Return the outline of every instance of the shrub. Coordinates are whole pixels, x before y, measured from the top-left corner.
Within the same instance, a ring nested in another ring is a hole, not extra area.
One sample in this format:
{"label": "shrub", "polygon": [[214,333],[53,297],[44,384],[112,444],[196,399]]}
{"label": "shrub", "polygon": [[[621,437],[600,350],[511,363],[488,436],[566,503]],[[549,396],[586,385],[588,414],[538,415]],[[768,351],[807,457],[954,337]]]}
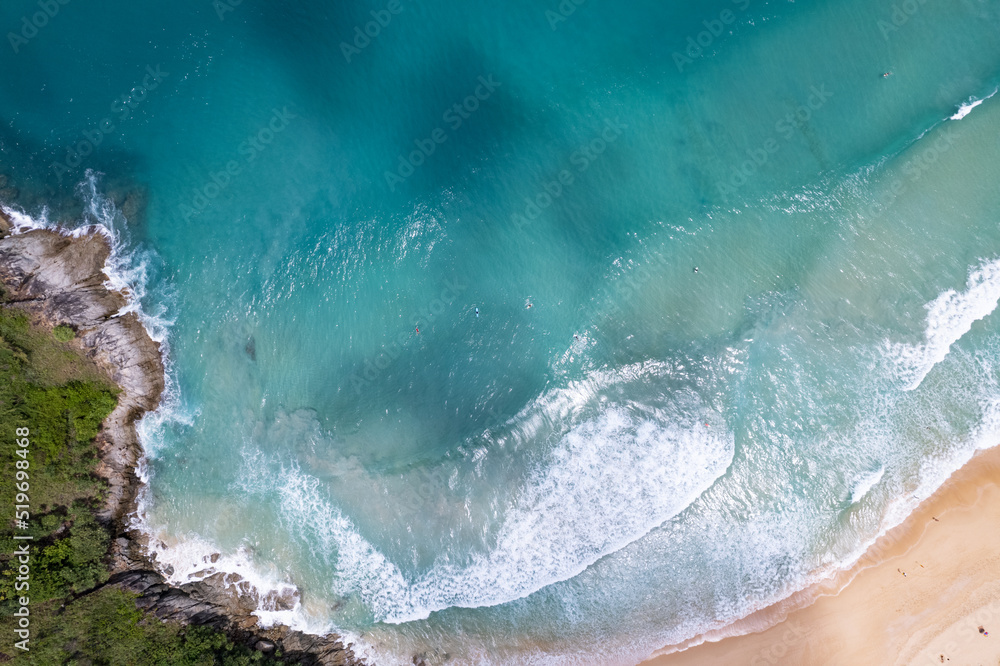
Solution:
{"label": "shrub", "polygon": [[46,665],[90,663],[94,666],[240,666],[265,666],[276,662],[246,647],[234,644],[221,632],[205,627],[187,627],[174,622],[163,622],[137,609],[134,594],[114,588],[104,588],[67,603],[62,612],[44,617],[38,628],[30,653],[16,655],[16,663]]}
{"label": "shrub", "polygon": [[53,330],[53,335],[57,341],[64,343],[74,339],[76,335],[75,331],[70,326],[58,325]]}

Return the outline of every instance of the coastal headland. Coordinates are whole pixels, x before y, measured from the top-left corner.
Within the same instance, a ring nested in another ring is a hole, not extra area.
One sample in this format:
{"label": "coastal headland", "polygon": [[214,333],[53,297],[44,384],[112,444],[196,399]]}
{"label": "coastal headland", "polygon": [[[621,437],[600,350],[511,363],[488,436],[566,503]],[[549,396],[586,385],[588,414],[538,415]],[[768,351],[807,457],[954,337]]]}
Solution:
{"label": "coastal headland", "polygon": [[[3,287],[4,307],[26,314],[33,328],[52,332],[58,329],[73,331],[69,346],[95,366],[119,390],[115,406],[102,423],[94,443],[99,457],[95,472],[108,483],[103,506],[95,508],[95,520],[109,532],[110,551],[104,559],[109,569],[105,582],[73,599],[113,587],[134,594],[136,607],[163,620],[220,630],[232,641],[264,654],[272,662],[348,666],[362,663],[337,635],[312,636],[281,626],[261,628],[254,613],[261,601],[248,582],[233,574],[217,572],[195,582],[171,586],[147,550],[148,537],[133,522],[142,481],[136,471],[144,456],[135,426],[142,416],[158,407],[164,388],[164,365],[159,345],[150,337],[136,313],[125,309],[130,295],[111,290],[104,269],[112,248],[106,235],[97,227],[69,234],[47,228],[11,234],[13,223],[0,212],[0,283]],[[296,599],[284,598],[268,600],[277,608],[290,608]],[[206,555],[206,569],[210,569],[217,555]]]}

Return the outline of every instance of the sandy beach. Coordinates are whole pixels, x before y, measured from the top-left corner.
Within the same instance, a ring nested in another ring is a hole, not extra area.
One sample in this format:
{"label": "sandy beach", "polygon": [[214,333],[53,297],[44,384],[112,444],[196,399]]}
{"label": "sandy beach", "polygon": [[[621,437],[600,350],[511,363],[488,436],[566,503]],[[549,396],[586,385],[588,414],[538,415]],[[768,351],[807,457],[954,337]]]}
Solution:
{"label": "sandy beach", "polygon": [[[974,457],[902,524],[882,537],[853,568],[788,599],[785,603],[754,614],[726,631],[692,640],[688,649],[677,653],[678,646],[668,647],[644,663],[657,666],[689,666],[709,664],[806,664],[925,665],[947,663],[956,666],[998,666],[1000,660],[1000,448],[993,448]],[[979,633],[981,625],[990,635]]]}

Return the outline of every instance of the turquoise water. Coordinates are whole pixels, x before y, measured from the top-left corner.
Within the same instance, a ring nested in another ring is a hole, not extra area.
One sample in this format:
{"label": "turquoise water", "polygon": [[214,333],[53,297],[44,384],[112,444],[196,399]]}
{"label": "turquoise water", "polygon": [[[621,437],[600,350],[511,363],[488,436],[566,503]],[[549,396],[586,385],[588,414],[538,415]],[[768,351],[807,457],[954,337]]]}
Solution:
{"label": "turquoise water", "polygon": [[[1000,293],[1000,94],[1000,2],[864,2],[562,3],[512,2],[480,6],[436,0],[364,4],[181,1],[164,6],[70,0],[33,33],[1,47],[0,169],[18,189],[5,202],[39,221],[107,225],[119,235],[116,277],[132,285],[152,331],[169,349],[170,389],[162,409],[142,423],[149,484],[143,516],[176,580],[206,575],[208,554],[257,584],[265,619],[344,633],[381,663],[429,663],[628,663],[774,602],[853,558],[979,448],[994,445],[1000,428],[999,323],[994,312]],[[17,0],[0,7],[0,24],[17,35],[40,6]],[[299,595],[291,609],[266,594],[284,587]],[[378,18],[378,36],[344,48]]]}

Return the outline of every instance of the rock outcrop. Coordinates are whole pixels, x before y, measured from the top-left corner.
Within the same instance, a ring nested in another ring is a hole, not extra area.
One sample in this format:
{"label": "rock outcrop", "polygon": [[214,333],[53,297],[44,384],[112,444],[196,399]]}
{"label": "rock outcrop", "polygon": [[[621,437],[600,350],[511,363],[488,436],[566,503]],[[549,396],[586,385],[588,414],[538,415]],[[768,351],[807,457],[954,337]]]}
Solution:
{"label": "rock outcrop", "polygon": [[358,663],[350,649],[335,636],[313,636],[281,627],[262,629],[255,627],[257,617],[249,615],[252,608],[231,606],[232,600],[220,603],[220,599],[226,599],[228,595],[220,594],[221,580],[205,580],[175,587],[167,584],[161,575],[153,571],[135,570],[114,575],[106,584],[138,593],[137,605],[153,613],[162,619],[213,627],[227,632],[231,637],[268,654],[273,653],[280,646],[285,663],[321,666],[352,666]]}
{"label": "rock outcrop", "polygon": [[121,389],[117,406],[104,423],[98,441],[101,463],[98,471],[111,485],[103,517],[123,530],[125,517],[135,509],[135,497],[140,484],[135,471],[142,452],[133,424],[145,413],[157,408],[164,386],[164,369],[159,347],[149,336],[135,313],[118,314],[127,303],[126,297],[103,286],[107,279],[103,269],[111,250],[105,237],[96,231],[74,239],[49,230],[35,230],[0,240],[0,278],[7,291],[8,300],[32,315],[36,322],[51,327],[62,325],[72,327],[78,334],[74,344],[100,367],[111,381]]}

